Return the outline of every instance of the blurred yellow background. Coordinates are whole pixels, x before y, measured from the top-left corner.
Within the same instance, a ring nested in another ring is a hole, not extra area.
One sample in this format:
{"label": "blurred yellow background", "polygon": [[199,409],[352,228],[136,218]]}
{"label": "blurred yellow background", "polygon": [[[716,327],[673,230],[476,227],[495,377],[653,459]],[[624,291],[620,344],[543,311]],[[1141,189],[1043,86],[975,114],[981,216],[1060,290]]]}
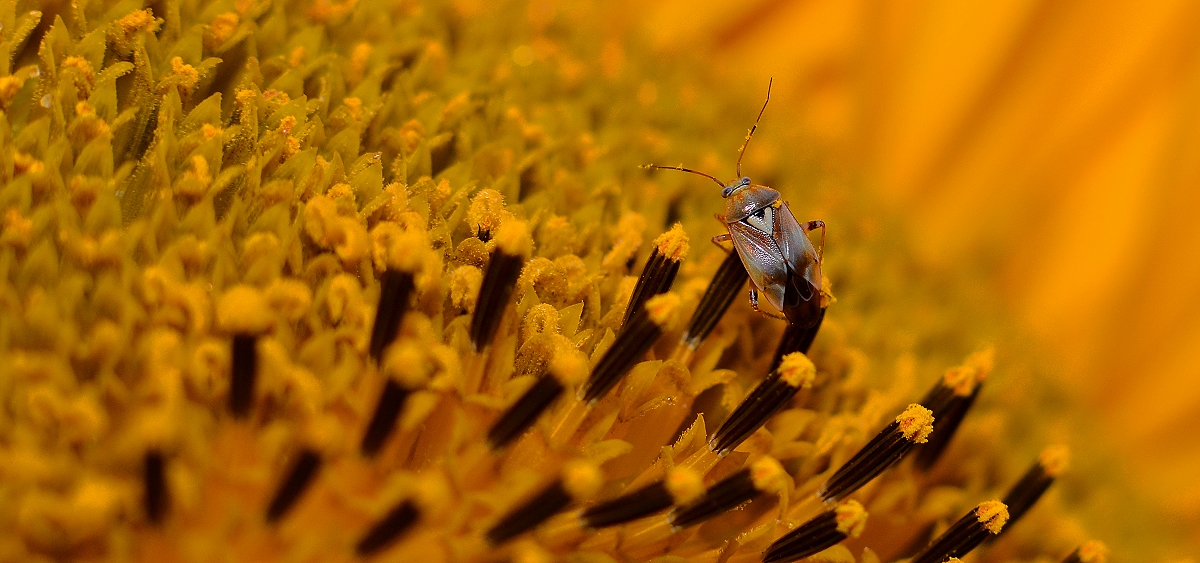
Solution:
{"label": "blurred yellow background", "polygon": [[770,119],[795,119],[844,163],[865,174],[865,183],[910,222],[906,233],[929,264],[985,263],[1013,314],[1061,356],[1066,384],[1097,414],[1099,430],[1112,436],[1140,488],[1170,512],[1200,521],[1200,244],[1200,3],[1192,1],[1125,1],[887,2],[856,0],[761,0],[707,3],[666,0],[651,4],[621,2],[615,25],[638,28],[663,51],[699,53],[726,79],[721,85],[760,93],[769,75],[776,79]]}

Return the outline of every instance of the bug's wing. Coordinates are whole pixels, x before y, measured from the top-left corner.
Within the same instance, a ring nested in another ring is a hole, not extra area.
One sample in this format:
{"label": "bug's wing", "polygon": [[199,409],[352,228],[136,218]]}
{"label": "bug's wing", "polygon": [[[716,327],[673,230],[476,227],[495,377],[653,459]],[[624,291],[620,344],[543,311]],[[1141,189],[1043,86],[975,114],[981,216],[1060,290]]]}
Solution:
{"label": "bug's wing", "polygon": [[815,248],[786,203],[784,203],[775,214],[775,232],[773,237],[781,253],[791,272],[801,276],[816,288],[821,288],[821,277],[820,264]]}
{"label": "bug's wing", "polygon": [[776,309],[783,311],[785,288],[788,277],[788,267],[784,260],[774,237],[741,222],[726,223],[728,230],[735,247],[754,285]]}

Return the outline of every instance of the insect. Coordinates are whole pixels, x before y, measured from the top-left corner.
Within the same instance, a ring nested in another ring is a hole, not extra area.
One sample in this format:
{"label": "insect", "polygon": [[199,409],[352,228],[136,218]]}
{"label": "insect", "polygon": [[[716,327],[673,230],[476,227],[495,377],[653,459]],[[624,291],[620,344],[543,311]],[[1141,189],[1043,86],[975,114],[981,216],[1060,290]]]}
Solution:
{"label": "insect", "polygon": [[[800,327],[812,326],[820,317],[821,264],[825,237],[825,222],[818,220],[799,223],[779,192],[769,187],[755,184],[741,172],[741,160],[769,101],[771,84],[766,99],[740,150],[736,167],[737,179],[727,184],[708,174],[680,166],[648,165],[644,168],[682,171],[709,178],[722,187],[721,195],[726,201],[726,212],[715,217],[726,226],[727,233],[714,237],[711,241],[724,248],[721,243],[731,241],[752,281],[749,296],[751,306],[759,313],[781,319]],[[771,305],[781,312],[782,316],[759,308],[759,293],[763,294]],[[806,233],[821,229],[821,243],[815,248]]]}

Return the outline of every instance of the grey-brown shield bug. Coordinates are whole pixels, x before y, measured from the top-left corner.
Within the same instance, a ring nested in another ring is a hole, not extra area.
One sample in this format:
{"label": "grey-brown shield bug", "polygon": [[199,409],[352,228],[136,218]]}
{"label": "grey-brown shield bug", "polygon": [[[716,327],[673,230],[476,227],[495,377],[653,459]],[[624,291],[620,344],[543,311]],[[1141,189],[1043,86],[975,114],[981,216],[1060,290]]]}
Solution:
{"label": "grey-brown shield bug", "polygon": [[[821,313],[821,268],[826,224],[819,220],[799,223],[778,191],[766,186],[753,184],[749,177],[742,176],[741,161],[769,100],[770,88],[769,83],[767,97],[739,152],[736,169],[738,179],[726,184],[711,175],[681,166],[675,167],[648,165],[644,168],[682,171],[709,178],[722,187],[722,196],[726,201],[726,212],[715,217],[724,223],[728,232],[711,239],[716,245],[731,240],[751,280],[750,303],[756,311],[769,316],[786,319],[789,323],[801,327],[808,327],[816,323]],[[783,313],[782,317],[759,308],[758,295],[761,291],[769,303]],[[806,233],[815,229],[821,229],[821,243],[815,248]]]}

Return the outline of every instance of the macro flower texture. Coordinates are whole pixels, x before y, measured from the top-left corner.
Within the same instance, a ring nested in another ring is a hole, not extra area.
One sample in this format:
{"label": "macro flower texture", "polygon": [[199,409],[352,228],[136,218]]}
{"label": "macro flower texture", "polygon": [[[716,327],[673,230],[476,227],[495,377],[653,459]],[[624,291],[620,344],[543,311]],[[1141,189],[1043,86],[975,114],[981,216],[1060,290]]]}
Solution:
{"label": "macro flower texture", "polygon": [[[887,235],[897,219],[822,166],[819,152],[788,153],[796,131],[766,103],[768,85],[715,84],[699,60],[664,61],[637,40],[601,33],[604,9],[587,4],[315,0],[6,2],[0,3],[0,214],[0,561],[353,561],[786,562],[1107,561],[1108,551],[1153,543],[1156,523],[1132,509],[1096,515],[1100,479],[1072,471],[1073,434],[1062,423],[1064,398],[1002,321],[976,306],[978,286],[968,277],[922,274],[902,240]],[[783,259],[708,240],[748,228],[805,248],[806,267],[773,279],[759,274]],[[730,202],[780,191],[737,217]],[[758,115],[766,134],[746,134]],[[746,294],[761,289],[760,314]],[[792,214],[798,227],[779,235]]]}

